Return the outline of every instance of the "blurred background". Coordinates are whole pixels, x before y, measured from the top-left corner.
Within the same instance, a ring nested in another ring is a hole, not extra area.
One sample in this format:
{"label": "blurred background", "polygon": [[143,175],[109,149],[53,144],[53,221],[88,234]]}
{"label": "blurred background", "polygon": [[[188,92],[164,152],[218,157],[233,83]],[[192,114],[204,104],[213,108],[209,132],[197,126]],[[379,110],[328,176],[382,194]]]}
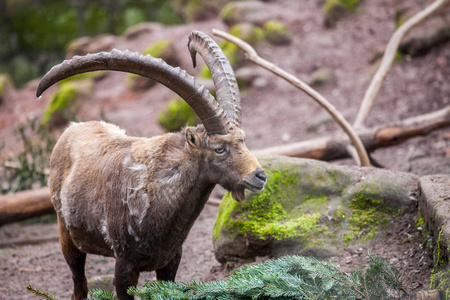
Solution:
{"label": "blurred background", "polygon": [[166,25],[182,23],[186,21],[180,8],[182,0],[167,1],[161,0],[133,0],[113,1],[103,0],[93,1],[83,0],[79,1],[73,0],[58,1],[48,0],[41,1],[23,0],[16,1],[0,0],[0,40],[2,46],[0,50],[0,73],[8,73],[19,87],[28,81],[37,77],[64,58],[67,45],[72,40],[81,36],[88,36],[92,37],[104,34],[111,34],[120,35],[130,26],[146,21],[158,22]]}

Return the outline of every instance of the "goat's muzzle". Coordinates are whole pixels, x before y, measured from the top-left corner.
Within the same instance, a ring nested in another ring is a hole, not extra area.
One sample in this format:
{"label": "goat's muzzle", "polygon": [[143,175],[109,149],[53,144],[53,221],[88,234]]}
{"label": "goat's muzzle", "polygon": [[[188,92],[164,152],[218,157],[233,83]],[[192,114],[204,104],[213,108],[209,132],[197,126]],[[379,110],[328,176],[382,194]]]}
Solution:
{"label": "goat's muzzle", "polygon": [[253,192],[257,192],[262,191],[266,183],[267,179],[267,177],[265,171],[261,168],[257,168],[257,169],[246,176],[244,180],[245,187],[249,190]]}

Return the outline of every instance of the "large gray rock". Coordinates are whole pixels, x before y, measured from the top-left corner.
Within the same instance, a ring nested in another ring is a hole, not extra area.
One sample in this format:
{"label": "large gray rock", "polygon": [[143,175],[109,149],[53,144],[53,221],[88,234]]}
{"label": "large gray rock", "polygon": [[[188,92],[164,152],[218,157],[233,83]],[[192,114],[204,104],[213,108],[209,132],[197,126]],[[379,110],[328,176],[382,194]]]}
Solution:
{"label": "large gray rock", "polygon": [[430,231],[434,236],[436,241],[440,242],[442,247],[447,253],[447,255],[450,255],[450,181],[450,175],[446,174],[447,175],[435,175],[425,176],[420,178],[420,189],[421,193],[420,202],[420,208],[426,224]]}
{"label": "large gray rock", "polygon": [[333,165],[325,162],[276,156],[265,156],[258,159],[268,174],[268,182],[264,191],[257,194],[251,192],[243,203],[238,203],[227,194],[222,201],[214,230],[214,245],[216,258],[222,263],[259,256],[280,256],[286,254],[312,255],[319,258],[325,258],[333,255],[345,246],[364,243],[382,233],[393,214],[400,214],[416,204],[419,177],[406,173],[397,173],[387,170]]}
{"label": "large gray rock", "polygon": [[450,295],[450,265],[448,259],[450,256],[450,175],[431,175],[420,178],[420,190],[421,194],[420,201],[420,209],[427,228],[434,238],[434,266],[430,280],[430,287],[444,291],[445,295]]}

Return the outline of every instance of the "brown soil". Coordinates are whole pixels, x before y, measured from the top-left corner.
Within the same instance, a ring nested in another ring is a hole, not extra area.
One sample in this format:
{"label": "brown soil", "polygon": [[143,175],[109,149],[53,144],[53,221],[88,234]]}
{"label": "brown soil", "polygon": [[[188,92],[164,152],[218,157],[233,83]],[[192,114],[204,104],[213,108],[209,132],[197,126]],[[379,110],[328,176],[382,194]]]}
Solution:
{"label": "brown soil", "polygon": [[[370,60],[376,49],[383,49],[394,29],[394,14],[399,8],[412,13],[432,1],[414,0],[391,1],[387,0],[363,1],[355,13],[342,20],[335,29],[324,29],[322,8],[314,1],[273,0],[269,2],[271,13],[289,26],[293,39],[292,43],[286,46],[260,45],[257,50],[264,57],[307,81],[313,72],[320,68],[329,68],[333,74],[333,80],[318,88],[351,122],[354,117],[376,67]],[[254,67],[260,76],[259,84],[244,91],[242,96],[243,126],[247,134],[247,144],[250,150],[294,142],[339,132],[338,127],[331,122],[314,131],[306,131],[307,126],[324,117],[325,113],[305,95],[278,78]],[[435,48],[427,55],[415,58],[407,57],[394,65],[378,96],[366,125],[371,126],[392,122],[440,109],[450,104],[450,48],[447,44]],[[145,136],[159,134],[163,131],[156,122],[158,113],[174,95],[161,85],[143,92],[131,92],[124,83],[126,76],[122,73],[111,73],[94,84],[93,101],[84,104],[79,115],[82,120],[100,119],[103,112],[109,121],[126,129],[128,133]],[[71,292],[71,277],[57,241],[42,244],[0,248],[0,299],[30,299],[24,287],[29,284],[48,291],[61,299],[69,299]],[[422,234],[414,225],[415,212],[410,212],[394,220],[387,234],[364,247],[356,249],[350,248],[330,260],[337,263],[346,271],[365,261],[367,252],[380,255],[399,268],[408,290],[428,289],[432,257],[431,250],[422,247]],[[222,278],[228,274],[213,257],[212,230],[217,208],[207,205],[191,232],[184,246],[184,255],[176,280],[209,280]],[[395,170],[410,170],[414,160],[423,157],[437,161],[448,162],[450,140],[448,130],[436,131],[424,137],[416,137],[396,147],[377,150],[372,154],[381,164]],[[16,150],[21,146],[14,127],[30,118],[40,116],[51,93],[47,91],[42,102],[35,101],[36,80],[23,89],[9,91],[5,100],[0,106],[0,138],[9,150]],[[227,29],[219,19],[166,28],[159,31],[147,32],[134,39],[116,38],[115,48],[142,51],[152,42],[167,37],[175,42],[181,61],[181,66],[193,75],[199,71],[191,68],[186,45],[188,33],[194,29],[211,34],[211,28]],[[11,239],[57,236],[56,223],[31,225],[17,223],[0,227],[0,243],[6,243]],[[114,260],[90,255],[87,262],[87,277],[113,273]],[[153,272],[141,276],[140,283],[154,279]],[[349,159],[337,163],[352,163]],[[437,172],[427,168],[426,173]]]}

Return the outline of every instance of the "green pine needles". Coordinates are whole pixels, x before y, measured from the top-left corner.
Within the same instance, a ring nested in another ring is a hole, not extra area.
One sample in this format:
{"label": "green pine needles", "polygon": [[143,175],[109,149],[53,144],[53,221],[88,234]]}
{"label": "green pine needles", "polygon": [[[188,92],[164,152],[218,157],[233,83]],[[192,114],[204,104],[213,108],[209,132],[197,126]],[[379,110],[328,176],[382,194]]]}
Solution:
{"label": "green pine needles", "polygon": [[[369,265],[365,268],[361,266],[350,273],[346,273],[331,263],[323,262],[311,257],[295,256],[287,256],[255,265],[245,266],[236,271],[226,280],[207,282],[194,281],[190,282],[169,282],[159,281],[146,283],[141,287],[133,287],[128,290],[129,294],[138,296],[142,299],[164,300],[199,299],[203,300],[248,299],[277,299],[282,300],[289,299],[396,299],[406,293],[399,279],[397,270],[380,258],[369,255]],[[89,300],[117,300],[113,293],[98,290],[90,291]]]}

